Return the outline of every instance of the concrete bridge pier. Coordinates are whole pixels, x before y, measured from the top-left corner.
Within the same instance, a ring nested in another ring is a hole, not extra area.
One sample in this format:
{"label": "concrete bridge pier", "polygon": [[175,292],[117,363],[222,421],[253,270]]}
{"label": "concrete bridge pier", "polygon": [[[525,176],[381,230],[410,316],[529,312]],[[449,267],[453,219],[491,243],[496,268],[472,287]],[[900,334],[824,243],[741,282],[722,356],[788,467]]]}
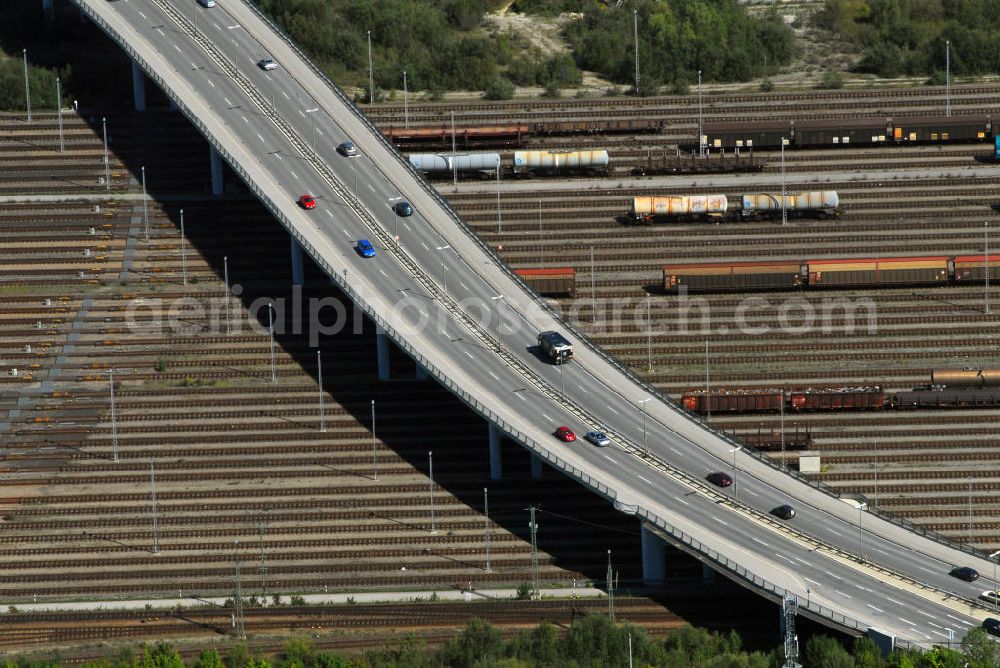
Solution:
{"label": "concrete bridge pier", "polygon": [[293,286],[304,286],[304,261],[302,248],[294,237],[290,237],[291,270]]}
{"label": "concrete bridge pier", "polygon": [[55,20],[54,4],[54,0],[42,0],[42,9],[44,18],[46,22],[51,24]]}
{"label": "concrete bridge pier", "polygon": [[138,64],[134,60],[131,62],[132,68],[132,76],[134,103],[136,112],[145,112],[146,108],[145,87],[145,76]]}
{"label": "concrete bridge pier", "polygon": [[537,480],[542,478],[543,468],[542,466],[543,460],[532,452],[531,457],[531,478]]}
{"label": "concrete bridge pier", "polygon": [[703,562],[702,567],[702,579],[703,583],[708,584],[714,584],[716,577],[716,571]]}
{"label": "concrete bridge pier", "polygon": [[643,523],[641,533],[643,583],[649,585],[658,585],[663,583],[665,574],[665,545],[662,539],[660,538]]}
{"label": "concrete bridge pier", "polygon": [[416,367],[415,376],[418,381],[424,381],[428,380],[429,376],[428,371],[421,365],[417,362]]}
{"label": "concrete bridge pier", "polygon": [[217,196],[222,195],[224,191],[223,170],[223,165],[221,157],[213,146],[210,146],[211,185],[212,189],[212,195]]}
{"label": "concrete bridge pier", "polygon": [[500,445],[501,445],[502,433],[494,424],[488,423],[489,444],[490,476],[490,480],[498,480],[502,479],[502,461]]}
{"label": "concrete bridge pier", "polygon": [[385,332],[380,326],[376,325],[376,347],[378,370],[378,377],[380,381],[386,381],[390,379],[390,374],[389,339]]}

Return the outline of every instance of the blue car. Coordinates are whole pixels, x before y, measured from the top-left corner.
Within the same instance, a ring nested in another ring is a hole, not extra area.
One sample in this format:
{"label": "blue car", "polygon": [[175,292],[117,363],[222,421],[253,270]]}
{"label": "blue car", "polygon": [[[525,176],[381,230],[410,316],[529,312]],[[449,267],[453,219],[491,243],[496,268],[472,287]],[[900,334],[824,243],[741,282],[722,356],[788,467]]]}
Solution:
{"label": "blue car", "polygon": [[393,208],[396,214],[401,217],[407,217],[413,215],[414,211],[413,207],[409,202],[405,201],[401,201],[396,203]]}
{"label": "blue car", "polygon": [[356,244],[356,250],[362,257],[369,258],[375,257],[376,252],[374,247],[368,239],[359,239]]}

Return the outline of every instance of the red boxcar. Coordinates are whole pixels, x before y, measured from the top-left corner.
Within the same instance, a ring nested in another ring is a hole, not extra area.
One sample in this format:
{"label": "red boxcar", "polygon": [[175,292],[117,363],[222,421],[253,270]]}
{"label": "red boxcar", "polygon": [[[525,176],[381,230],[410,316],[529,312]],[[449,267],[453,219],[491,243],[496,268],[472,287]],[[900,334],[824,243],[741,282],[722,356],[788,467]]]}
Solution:
{"label": "red boxcar", "polygon": [[764,390],[756,391],[738,391],[713,393],[706,397],[705,392],[693,392],[684,394],[681,401],[682,405],[686,410],[702,414],[708,413],[709,406],[712,414],[723,413],[776,412],[781,410],[781,405],[784,398],[783,392],[779,390]]}
{"label": "red boxcar", "polygon": [[885,407],[885,392],[879,387],[864,388],[837,388],[794,390],[790,393],[789,402],[790,409],[798,411],[819,410],[879,410]]}
{"label": "red boxcar", "polygon": [[571,267],[563,267],[559,268],[549,268],[539,269],[535,268],[515,269],[515,273],[527,284],[542,296],[573,296],[575,292],[575,270]]}

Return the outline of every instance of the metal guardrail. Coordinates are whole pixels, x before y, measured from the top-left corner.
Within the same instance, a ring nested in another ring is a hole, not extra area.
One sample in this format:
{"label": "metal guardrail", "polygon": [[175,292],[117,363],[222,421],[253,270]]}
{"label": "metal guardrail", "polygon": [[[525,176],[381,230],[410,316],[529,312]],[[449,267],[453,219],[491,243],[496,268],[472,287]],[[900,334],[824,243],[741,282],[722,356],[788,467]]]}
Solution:
{"label": "metal guardrail", "polygon": [[[123,48],[126,52],[174,101],[181,112],[192,122],[274,216],[336,283],[340,289],[358,305],[367,316],[387,333],[402,349],[431,375],[473,410],[554,467],[562,471],[611,500],[617,500],[617,492],[606,484],[560,458],[509,423],[457,384],[415,348],[366,301],[361,293],[353,288],[346,277],[337,272],[296,228],[284,213],[283,208],[261,189],[236,159],[214,136],[200,119],[171,87],[123,37],[88,6],[87,0],[73,0],[88,16]],[[685,543],[694,546],[722,566],[767,591],[786,591],[752,573],[692,537],[680,532],[685,538]],[[628,445],[634,455],[644,457],[669,470],[673,475],[703,488],[701,481],[646,453],[635,445]],[[573,412],[587,413],[573,404],[560,399],[561,395],[516,359],[515,368],[524,369],[528,378],[536,378],[547,394]],[[440,293],[436,284],[422,273],[412,259],[400,252],[395,255],[435,296]],[[502,358],[506,352],[501,344],[457,309],[455,315],[464,321],[469,321],[471,331],[480,334]],[[282,120],[276,124],[304,154],[316,159],[314,152],[299,139],[293,129]],[[653,523],[676,535],[679,531],[651,512],[640,509],[642,516],[657,520]],[[611,358],[601,349],[594,347],[601,355],[644,388],[648,386]],[[202,39],[200,43],[225,67],[229,61],[212,44]],[[836,622],[851,619],[818,605],[817,613]],[[348,202],[357,201],[330,172],[331,183]],[[481,245],[491,257],[495,257],[456,215],[449,205],[443,204],[467,233]],[[375,230],[387,235],[366,209],[362,207],[357,212]],[[251,87],[244,86],[248,95],[256,101],[263,111],[267,110],[267,101]],[[330,86],[360,115],[358,110],[335,85],[323,76]],[[545,302],[532,295],[535,300],[562,323],[562,317],[549,310]],[[527,290],[527,286],[503,265],[497,264],[500,269],[507,272]],[[680,414],[690,419],[690,415],[680,410],[667,399],[667,404]],[[363,119],[373,132],[382,136],[367,119]],[[720,433],[721,438],[736,445],[727,435]],[[293,46],[313,68],[312,62],[293,45]],[[445,294],[442,304],[452,302]],[[426,181],[418,179],[427,189]],[[662,397],[654,387],[651,391]],[[179,18],[182,24],[186,22],[183,16]],[[432,191],[435,198],[441,201],[439,196]],[[387,247],[391,249],[394,244],[388,242]],[[627,441],[622,438],[621,443],[626,446]],[[239,80],[234,67],[234,76]]]}
{"label": "metal guardrail", "polygon": [[[713,426],[700,417],[682,409],[666,395],[608,353],[562,315],[551,308],[549,302],[541,298],[486,245],[475,231],[464,222],[447,200],[442,197],[410,163],[360,109],[297,45],[283,29],[249,0],[239,0],[274,31],[310,68],[371,132],[387,150],[396,155],[401,165],[410,172],[426,193],[448,212],[454,223],[493,261],[495,268],[517,283],[528,293],[538,306],[576,338],[634,383],[669,407],[676,414],[734,447],[743,445],[724,431]],[[868,511],[884,520],[948,547],[985,559],[985,552],[955,541],[939,533],[919,526],[903,518],[894,517],[879,510]],[[745,451],[760,462],[834,498],[841,499],[841,493],[821,482],[777,464],[758,451],[744,447]]]}

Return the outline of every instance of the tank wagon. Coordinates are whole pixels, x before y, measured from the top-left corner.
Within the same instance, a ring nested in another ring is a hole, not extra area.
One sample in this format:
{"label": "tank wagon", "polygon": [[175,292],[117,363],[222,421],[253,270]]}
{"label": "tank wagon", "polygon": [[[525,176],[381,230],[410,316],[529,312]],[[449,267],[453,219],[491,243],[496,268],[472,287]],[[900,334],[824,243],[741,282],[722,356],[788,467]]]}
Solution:
{"label": "tank wagon", "polygon": [[953,116],[891,117],[876,117],[845,119],[817,119],[762,121],[748,123],[708,122],[703,125],[702,141],[705,146],[715,149],[769,149],[784,146],[807,148],[814,147],[899,145],[924,143],[963,142],[984,141],[994,137],[991,115],[970,114]]}
{"label": "tank wagon", "polygon": [[[628,219],[634,223],[672,222],[686,220],[741,220],[770,218],[781,215],[782,197],[780,193],[741,194],[740,204],[732,209],[726,196],[721,194],[697,195],[649,196],[633,197],[628,212]],[[839,214],[839,194],[835,191],[811,191],[784,195],[785,211],[793,216],[812,215],[820,217],[833,216]]]}
{"label": "tank wagon", "polygon": [[995,263],[984,256],[859,258],[721,263],[691,263],[664,265],[663,270],[663,287],[665,292],[672,293],[683,291],[714,292],[793,289],[803,287],[808,289],[892,286],[918,286],[966,283],[985,281],[987,270],[991,280],[1000,279],[1000,257]]}
{"label": "tank wagon", "polygon": [[495,174],[501,163],[501,157],[499,153],[472,153],[452,155],[429,153],[409,154],[409,162],[416,170],[432,176],[449,175],[456,171],[460,173],[474,173]]}
{"label": "tank wagon", "polygon": [[535,268],[515,269],[514,272],[530,287],[543,296],[573,296],[575,292],[575,270],[571,267],[564,267],[560,268]]}
{"label": "tank wagon", "polygon": [[720,218],[725,215],[728,209],[728,198],[724,195],[680,195],[678,196],[656,196],[634,197],[629,210],[629,214],[632,220],[639,222],[652,222],[658,219],[666,219],[699,218],[703,219]]}
{"label": "tank wagon", "polygon": [[931,384],[935,386],[972,386],[977,387],[1000,386],[1000,369],[936,369],[931,372]]}
{"label": "tank wagon", "polygon": [[878,387],[813,388],[785,390],[755,389],[733,389],[714,391],[707,394],[703,391],[692,391],[682,395],[681,404],[684,409],[701,414],[748,413],[778,412],[782,410],[793,412],[859,411],[927,409],[1000,408],[1000,388],[985,388],[973,389],[936,386],[929,386],[889,394]]}
{"label": "tank wagon", "polygon": [[609,165],[609,153],[605,150],[559,151],[542,150],[524,151],[515,151],[513,156],[512,171],[515,175],[561,174],[603,174],[607,172]]}

